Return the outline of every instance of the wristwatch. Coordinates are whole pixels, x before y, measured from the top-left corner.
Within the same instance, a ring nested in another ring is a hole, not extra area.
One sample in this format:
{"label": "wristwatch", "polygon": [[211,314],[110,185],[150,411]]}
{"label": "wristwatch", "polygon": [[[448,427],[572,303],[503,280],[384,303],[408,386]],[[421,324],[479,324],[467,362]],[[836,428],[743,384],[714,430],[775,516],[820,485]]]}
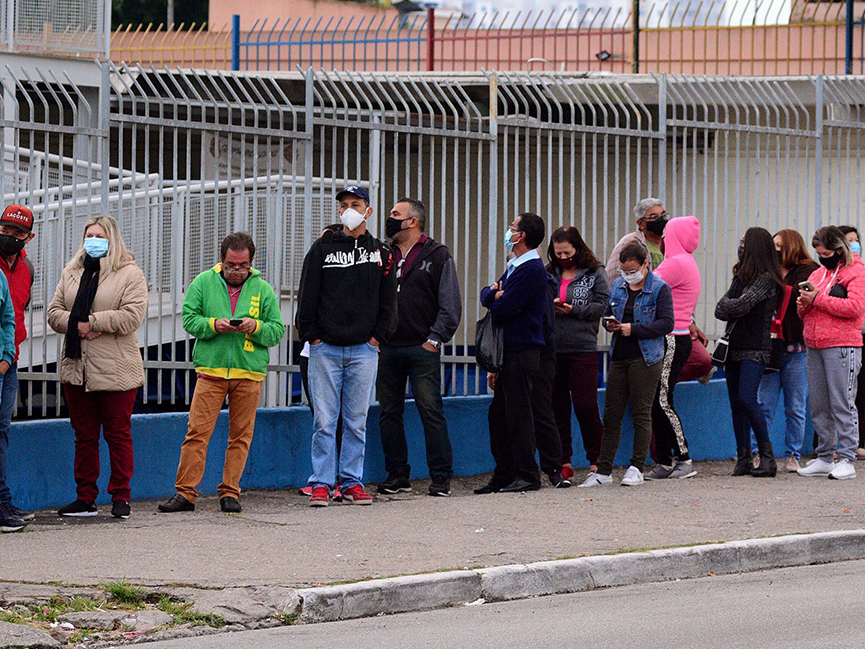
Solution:
{"label": "wristwatch", "polygon": [[427,343],[433,346],[435,349],[440,351],[442,344],[440,341],[429,339],[427,339]]}

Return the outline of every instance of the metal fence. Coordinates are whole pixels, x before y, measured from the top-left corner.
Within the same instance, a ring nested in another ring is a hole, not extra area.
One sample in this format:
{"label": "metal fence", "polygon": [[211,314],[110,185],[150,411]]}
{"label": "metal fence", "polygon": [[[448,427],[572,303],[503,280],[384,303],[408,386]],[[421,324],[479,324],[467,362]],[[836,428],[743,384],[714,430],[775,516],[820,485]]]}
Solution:
{"label": "metal fence", "polygon": [[170,70],[105,64],[102,87],[89,89],[49,74],[5,78],[2,116],[4,201],[31,204],[37,217],[36,238],[28,247],[38,274],[27,319],[30,337],[22,349],[23,404],[30,416],[60,413],[56,364],[62,340],[46,327],[44,313],[62,267],[79,243],[84,220],[95,213],[115,214],[147,278],[151,296],[147,319],[139,334],[147,371],[144,408],[185,408],[194,378],[190,361],[191,341],[182,329],[179,316],[185,289],[194,276],[217,261],[219,241],[233,229],[249,229],[259,245],[256,264],[278,291],[289,334],[272,353],[263,406],[283,406],[300,398],[293,316],[302,255],[324,226],[336,220],[334,194],[346,183],[368,186],[374,210],[372,230],[381,234],[385,215],[400,196],[416,196],[429,206],[428,234],[450,246],[458,265],[465,319],[443,355],[444,390],[453,396],[486,392],[473,361],[474,324],[481,311],[477,295],[504,269],[505,257],[500,241],[506,225],[523,210],[541,213],[551,230],[566,223],[578,226],[597,255],[605,258],[620,237],[634,228],[633,206],[642,196],[662,196],[671,215],[696,214],[704,226],[697,257],[705,285],[695,318],[711,336],[720,331],[712,316],[715,302],[726,289],[740,234],[749,226],[792,227],[807,235],[820,223],[859,223],[865,80],[857,77],[723,78],[673,76],[587,77],[575,74],[511,72],[453,75],[314,72],[270,74]]}
{"label": "metal fence", "polygon": [[0,8],[0,46],[4,51],[23,52],[46,52],[54,54],[66,54],[108,57],[109,45],[111,0],[1,0]]}
{"label": "metal fence", "polygon": [[557,11],[481,12],[469,15],[433,11],[404,15],[386,11],[373,17],[348,15],[314,19],[260,20],[242,27],[237,15],[232,25],[232,69],[237,70],[289,70],[308,67],[360,71],[398,70],[419,71],[476,71],[482,69],[630,72],[652,73],[776,75],[781,74],[834,74],[865,71],[862,55],[865,25],[860,16],[846,12],[844,3],[800,3],[793,6],[786,0],[765,0],[761,2],[683,0],[641,3],[636,17],[630,7],[595,7]]}

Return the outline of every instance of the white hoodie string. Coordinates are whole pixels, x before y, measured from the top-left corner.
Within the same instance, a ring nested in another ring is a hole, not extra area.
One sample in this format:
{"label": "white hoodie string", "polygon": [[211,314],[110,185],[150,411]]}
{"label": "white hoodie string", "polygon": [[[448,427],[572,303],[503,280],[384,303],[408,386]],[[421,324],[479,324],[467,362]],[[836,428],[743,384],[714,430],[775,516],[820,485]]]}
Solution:
{"label": "white hoodie string", "polygon": [[[836,268],[829,283],[826,285],[825,290],[826,295],[828,296],[832,285],[839,271],[841,266],[839,264]],[[825,279],[828,273],[828,269],[824,267],[823,279],[821,282]]]}

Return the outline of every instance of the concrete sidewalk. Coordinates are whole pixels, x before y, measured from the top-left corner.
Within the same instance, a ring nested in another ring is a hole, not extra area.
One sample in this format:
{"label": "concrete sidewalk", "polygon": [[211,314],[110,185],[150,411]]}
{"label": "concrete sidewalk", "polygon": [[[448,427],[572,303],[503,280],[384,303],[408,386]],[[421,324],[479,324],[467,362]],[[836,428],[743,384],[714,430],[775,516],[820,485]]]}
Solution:
{"label": "concrete sidewalk", "polygon": [[783,473],[774,479],[728,478],[733,462],[697,462],[698,476],[688,480],[651,482],[635,489],[618,486],[623,470],[616,469],[614,486],[585,489],[545,490],[524,494],[473,495],[471,489],[485,482],[486,476],[454,480],[452,498],[426,497],[427,481],[415,481],[413,495],[378,497],[372,507],[333,504],[327,508],[310,508],[297,491],[257,491],[242,495],[243,515],[223,515],[215,497],[199,499],[196,513],[158,514],[155,501],[132,502],[133,516],[127,521],[112,520],[109,507],[101,507],[99,517],[87,519],[60,519],[55,512],[43,512],[21,533],[0,536],[4,559],[0,579],[7,582],[94,584],[120,580],[151,586],[177,584],[208,587],[265,586],[303,587],[432,571],[487,567],[628,551],[803,533],[865,528],[862,476],[841,482]]}

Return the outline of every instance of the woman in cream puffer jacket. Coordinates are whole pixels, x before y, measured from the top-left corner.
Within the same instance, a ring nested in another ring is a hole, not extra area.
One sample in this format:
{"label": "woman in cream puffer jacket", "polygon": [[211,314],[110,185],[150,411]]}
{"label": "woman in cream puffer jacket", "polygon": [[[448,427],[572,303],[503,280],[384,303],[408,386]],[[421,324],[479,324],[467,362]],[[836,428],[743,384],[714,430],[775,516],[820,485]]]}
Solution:
{"label": "woman in cream puffer jacket", "polygon": [[60,378],[75,435],[75,476],[78,497],[74,502],[60,509],[59,514],[66,516],[92,516],[97,514],[95,502],[98,493],[100,429],[104,434],[111,456],[111,475],[107,489],[113,500],[112,514],[119,519],[129,517],[130,485],[133,467],[131,415],[137,393],[144,381],[143,364],[136,333],[147,313],[148,293],[144,275],[123,243],[117,222],[111,217],[104,216],[91,219],[86,223],[81,247],[64,270],[46,315],[52,329],[66,337],[60,361]]}

